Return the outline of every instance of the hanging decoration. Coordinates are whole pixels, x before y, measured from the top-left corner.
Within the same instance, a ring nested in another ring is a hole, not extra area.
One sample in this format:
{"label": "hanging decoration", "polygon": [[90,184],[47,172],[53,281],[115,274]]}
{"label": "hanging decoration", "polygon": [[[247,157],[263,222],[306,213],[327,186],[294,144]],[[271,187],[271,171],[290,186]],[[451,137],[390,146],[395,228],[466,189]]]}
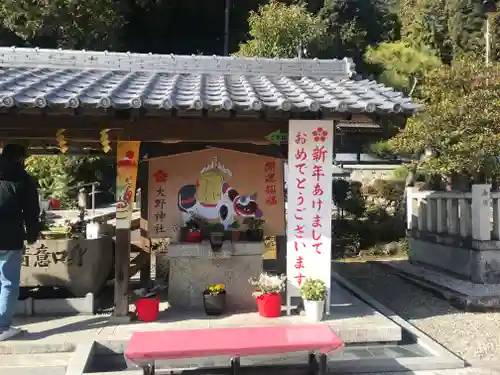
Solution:
{"label": "hanging decoration", "polygon": [[131,225],[132,209],[132,204],[135,200],[137,175],[138,169],[140,145],[140,141],[118,141],[116,146],[117,156],[117,170],[116,193],[116,229],[130,229]]}
{"label": "hanging decoration", "polygon": [[108,135],[109,129],[103,129],[100,133],[100,141],[104,152],[107,153],[111,150],[109,138],[109,133]]}
{"label": "hanging decoration", "polygon": [[58,129],[56,132],[56,137],[59,147],[61,153],[65,153],[68,151],[67,140],[65,134],[66,129]]}

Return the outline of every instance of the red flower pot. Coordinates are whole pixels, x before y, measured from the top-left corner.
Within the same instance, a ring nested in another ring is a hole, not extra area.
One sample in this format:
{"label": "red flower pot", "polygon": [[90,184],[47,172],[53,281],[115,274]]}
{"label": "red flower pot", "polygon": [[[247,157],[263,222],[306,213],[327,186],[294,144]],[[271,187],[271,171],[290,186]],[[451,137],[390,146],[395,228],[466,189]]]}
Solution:
{"label": "red flower pot", "polygon": [[140,298],[136,303],[136,311],[138,320],[144,321],[145,322],[149,322],[156,321],[158,318],[160,302],[159,298]]}
{"label": "red flower pot", "polygon": [[186,242],[192,242],[190,243],[197,242],[201,242],[202,240],[202,235],[200,231],[189,231],[191,232],[187,232],[186,238]]}
{"label": "red flower pot", "polygon": [[271,318],[279,317],[281,314],[281,295],[277,293],[273,294],[263,294],[256,298],[259,315],[264,317]]}
{"label": "red flower pot", "polygon": [[50,209],[55,210],[60,210],[61,206],[60,201],[57,199],[52,199],[49,201],[49,205]]}

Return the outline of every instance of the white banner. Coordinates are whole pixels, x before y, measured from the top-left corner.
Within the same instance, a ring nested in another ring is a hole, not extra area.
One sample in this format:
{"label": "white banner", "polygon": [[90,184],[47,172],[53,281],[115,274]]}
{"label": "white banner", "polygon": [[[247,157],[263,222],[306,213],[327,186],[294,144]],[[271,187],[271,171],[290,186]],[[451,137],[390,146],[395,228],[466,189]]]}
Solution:
{"label": "white banner", "polygon": [[[300,296],[300,287],[306,278],[322,279],[328,288],[328,300],[329,302],[331,278],[332,190],[333,152],[334,138],[334,122],[327,120],[291,120],[289,124],[288,185],[287,236],[287,310],[290,311],[292,297]],[[325,304],[327,314],[329,309],[329,303]]]}

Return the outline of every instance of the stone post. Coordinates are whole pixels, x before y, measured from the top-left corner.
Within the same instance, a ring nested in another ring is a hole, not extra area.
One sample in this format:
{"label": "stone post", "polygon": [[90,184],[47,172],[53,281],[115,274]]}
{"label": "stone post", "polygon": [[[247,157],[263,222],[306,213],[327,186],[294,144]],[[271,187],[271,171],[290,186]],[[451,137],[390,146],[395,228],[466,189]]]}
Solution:
{"label": "stone post", "polygon": [[432,232],[436,231],[437,223],[437,204],[436,199],[433,199],[429,196],[426,201],[427,201],[426,222],[426,229],[428,232]]}
{"label": "stone post", "polygon": [[458,200],[457,200],[453,198],[449,198],[451,199],[447,199],[446,203],[447,229],[447,233],[450,234],[458,234],[459,230],[458,213]]}
{"label": "stone post", "polygon": [[459,199],[458,201],[460,214],[459,225],[459,230],[461,237],[467,237],[470,235],[471,219],[471,205],[470,205],[468,200],[464,198],[465,199]]}
{"label": "stone post", "polygon": [[490,206],[491,208],[491,185],[487,184],[483,184],[479,185],[472,185],[472,236],[474,240],[487,241],[491,239]]}
{"label": "stone post", "polygon": [[496,240],[500,240],[500,198],[496,197],[492,199],[493,203],[493,229],[494,235]]}
{"label": "stone post", "polygon": [[438,198],[436,204],[436,220],[437,218],[436,229],[437,233],[444,233],[445,231],[447,217],[446,216],[445,202],[443,198]]}
{"label": "stone post", "polygon": [[406,193],[407,215],[407,229],[410,230],[416,227],[417,227],[417,221],[418,213],[416,209],[415,208],[415,204],[413,196],[413,192],[414,193],[418,191],[418,189],[414,187],[407,187],[406,189]]}

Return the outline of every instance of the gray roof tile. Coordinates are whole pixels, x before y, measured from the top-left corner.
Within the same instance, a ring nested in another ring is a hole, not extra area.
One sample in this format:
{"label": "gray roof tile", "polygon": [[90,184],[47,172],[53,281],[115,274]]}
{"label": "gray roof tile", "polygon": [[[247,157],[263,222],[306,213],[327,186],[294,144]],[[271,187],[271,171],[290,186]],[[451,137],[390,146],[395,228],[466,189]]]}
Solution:
{"label": "gray roof tile", "polygon": [[280,111],[310,111],[412,113],[420,109],[410,99],[388,87],[373,81],[352,79],[354,66],[351,60],[280,59],[162,55],[11,48],[0,48],[0,107],[47,107],[76,108],[80,107],[125,109],[132,108],[161,109],[173,109],[259,111],[263,110]]}

